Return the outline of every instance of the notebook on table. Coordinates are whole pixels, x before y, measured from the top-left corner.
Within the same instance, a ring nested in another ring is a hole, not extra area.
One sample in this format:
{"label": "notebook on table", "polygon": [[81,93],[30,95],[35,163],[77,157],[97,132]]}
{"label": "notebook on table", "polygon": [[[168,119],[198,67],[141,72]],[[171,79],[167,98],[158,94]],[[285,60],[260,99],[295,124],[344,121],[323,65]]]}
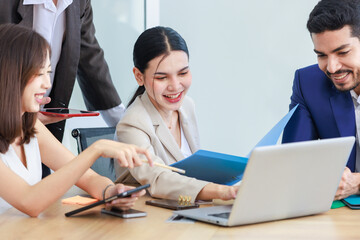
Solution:
{"label": "notebook on table", "polygon": [[218,206],[176,211],[174,213],[182,216],[223,226],[234,226],[304,216],[327,212],[330,208],[346,164],[354,144],[355,137],[339,138],[301,142],[255,148],[252,153],[246,167],[242,182],[233,205]]}
{"label": "notebook on table", "polygon": [[342,204],[343,203],[350,208],[353,209],[359,210],[360,208],[360,195],[356,194],[357,195],[352,195],[346,198],[341,200]]}

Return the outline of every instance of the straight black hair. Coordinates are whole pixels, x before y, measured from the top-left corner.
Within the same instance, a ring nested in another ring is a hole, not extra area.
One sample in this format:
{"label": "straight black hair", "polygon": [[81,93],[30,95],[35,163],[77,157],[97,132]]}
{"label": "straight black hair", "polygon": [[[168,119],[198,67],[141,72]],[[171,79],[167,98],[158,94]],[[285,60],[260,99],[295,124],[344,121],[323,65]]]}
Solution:
{"label": "straight black hair", "polygon": [[[148,63],[153,59],[161,55],[168,55],[172,51],[178,50],[183,51],[189,56],[187,45],[184,39],[176,31],[171,28],[167,27],[158,26],[146,30],[141,34],[135,43],[133,51],[133,58],[134,66],[142,73],[144,73],[148,66]],[[140,85],[131,99],[128,105],[129,106],[133,103],[137,96],[142,95],[145,91],[145,87]]]}

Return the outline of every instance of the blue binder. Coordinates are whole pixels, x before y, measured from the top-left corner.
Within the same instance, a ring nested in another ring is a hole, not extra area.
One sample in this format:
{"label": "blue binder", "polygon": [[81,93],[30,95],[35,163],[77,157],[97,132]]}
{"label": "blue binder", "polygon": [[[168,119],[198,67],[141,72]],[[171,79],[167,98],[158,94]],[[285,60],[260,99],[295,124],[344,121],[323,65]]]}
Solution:
{"label": "blue binder", "polygon": [[225,185],[232,185],[241,180],[244,171],[248,160],[248,158],[219,153],[203,150],[199,150],[189,157],[173,164],[171,166],[182,169],[186,171],[185,175],[189,177],[193,177],[198,179]]}
{"label": "blue binder", "polygon": [[[242,157],[231,155],[214,152],[203,150],[199,150],[189,157],[173,164],[171,166],[182,169],[186,171],[185,175],[189,177],[193,177],[197,179],[216,183],[226,185],[232,185],[241,180],[249,157],[251,153],[251,150],[247,157]],[[297,108],[299,106],[297,105],[286,114],[260,141],[255,147],[274,145],[276,144],[283,130]]]}

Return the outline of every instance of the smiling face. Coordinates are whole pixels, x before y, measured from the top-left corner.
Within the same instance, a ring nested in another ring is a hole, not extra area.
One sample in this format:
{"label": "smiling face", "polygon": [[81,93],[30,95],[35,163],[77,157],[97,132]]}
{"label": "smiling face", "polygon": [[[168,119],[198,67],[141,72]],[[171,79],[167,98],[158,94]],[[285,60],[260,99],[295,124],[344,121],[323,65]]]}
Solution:
{"label": "smiling face", "polygon": [[341,91],[348,91],[353,89],[360,96],[360,43],[359,38],[352,36],[350,26],[347,25],[339,30],[329,31],[321,32],[323,33],[312,34],[312,38],[314,46],[314,50],[317,55],[319,68],[329,77],[337,89]]}
{"label": "smiling face", "polygon": [[22,95],[22,114],[25,112],[37,112],[40,110],[40,106],[42,102],[43,97],[47,89],[51,87],[50,78],[51,68],[49,56],[48,52],[44,66],[39,70],[38,74],[34,75],[28,82],[25,87],[24,91]]}
{"label": "smiling face", "polygon": [[144,85],[151,101],[159,112],[164,114],[168,114],[179,109],[192,81],[192,76],[188,64],[188,57],[186,53],[182,51],[171,51],[170,54],[164,57],[164,55],[159,56],[149,61],[148,66],[143,74],[136,68],[134,68],[134,74],[137,81],[140,86]]}

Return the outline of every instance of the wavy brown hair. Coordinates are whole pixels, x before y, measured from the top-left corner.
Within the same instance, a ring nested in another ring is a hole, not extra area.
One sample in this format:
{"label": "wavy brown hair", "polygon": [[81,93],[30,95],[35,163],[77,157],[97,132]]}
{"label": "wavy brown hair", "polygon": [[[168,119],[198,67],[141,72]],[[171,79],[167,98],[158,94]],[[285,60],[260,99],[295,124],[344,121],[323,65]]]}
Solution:
{"label": "wavy brown hair", "polygon": [[22,107],[21,104],[22,95],[26,86],[30,79],[36,75],[43,66],[45,62],[47,54],[50,53],[50,48],[46,40],[37,33],[30,29],[12,24],[4,24],[0,26],[0,152],[3,153],[7,152],[10,144],[14,141],[16,137],[22,136],[21,144],[28,143],[36,132],[34,127],[36,120],[36,113],[25,113],[21,116]]}

